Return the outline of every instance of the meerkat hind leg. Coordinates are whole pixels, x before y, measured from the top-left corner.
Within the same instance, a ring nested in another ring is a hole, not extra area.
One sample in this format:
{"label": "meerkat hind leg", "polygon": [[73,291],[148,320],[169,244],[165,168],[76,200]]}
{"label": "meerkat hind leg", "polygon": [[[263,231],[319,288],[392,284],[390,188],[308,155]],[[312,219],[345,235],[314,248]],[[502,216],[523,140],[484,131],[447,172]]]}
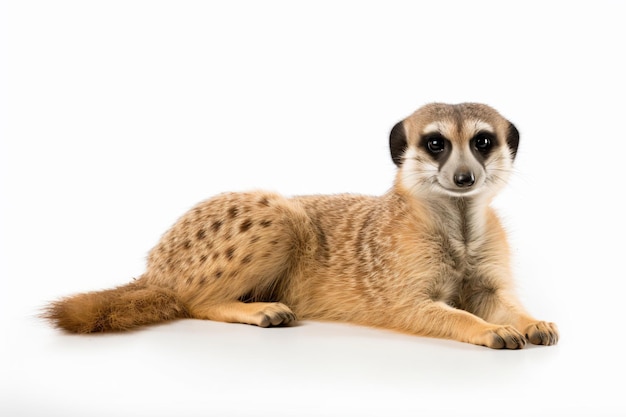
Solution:
{"label": "meerkat hind leg", "polygon": [[196,308],[192,311],[192,315],[196,318],[233,323],[240,323],[256,325],[262,327],[286,325],[292,322],[296,321],[296,317],[290,308],[283,304],[278,302],[256,302],[246,303],[239,301],[230,301],[206,307]]}

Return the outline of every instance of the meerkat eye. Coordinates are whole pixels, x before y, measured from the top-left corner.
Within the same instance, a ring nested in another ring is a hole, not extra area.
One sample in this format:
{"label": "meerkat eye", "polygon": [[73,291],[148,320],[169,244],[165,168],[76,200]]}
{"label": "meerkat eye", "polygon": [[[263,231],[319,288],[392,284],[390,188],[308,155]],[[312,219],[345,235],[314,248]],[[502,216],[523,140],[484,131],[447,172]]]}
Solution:
{"label": "meerkat eye", "polygon": [[493,145],[493,141],[491,135],[486,133],[481,133],[475,137],[474,142],[474,146],[476,150],[482,153],[486,153],[490,151]]}
{"label": "meerkat eye", "polygon": [[429,137],[426,143],[427,147],[427,148],[430,152],[434,154],[442,152],[445,148],[445,139],[442,137],[438,135],[434,135],[430,137]]}

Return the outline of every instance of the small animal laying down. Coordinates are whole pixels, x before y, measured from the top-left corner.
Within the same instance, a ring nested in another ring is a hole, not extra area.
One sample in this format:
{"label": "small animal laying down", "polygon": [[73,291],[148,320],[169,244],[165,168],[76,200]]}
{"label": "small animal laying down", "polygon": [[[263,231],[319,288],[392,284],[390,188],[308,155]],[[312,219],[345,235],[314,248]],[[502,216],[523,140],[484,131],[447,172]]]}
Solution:
{"label": "small animal laying down", "polygon": [[515,126],[489,106],[473,103],[453,105],[435,103],[424,106],[392,128],[389,141],[392,160],[398,166],[394,186],[383,196],[326,195],[286,198],[270,192],[224,193],[201,203],[182,216],[150,252],[145,273],[133,282],[113,289],[70,296],[49,304],[42,315],[63,330],[79,333],[121,331],[173,319],[191,318],[251,324],[263,327],[285,325],[298,319],[347,322],[432,337],[445,338],[494,348],[519,349],[527,344],[555,345],[559,339],[555,324],[532,318],[514,295],[506,234],[489,202],[507,182],[518,148],[519,134]]}

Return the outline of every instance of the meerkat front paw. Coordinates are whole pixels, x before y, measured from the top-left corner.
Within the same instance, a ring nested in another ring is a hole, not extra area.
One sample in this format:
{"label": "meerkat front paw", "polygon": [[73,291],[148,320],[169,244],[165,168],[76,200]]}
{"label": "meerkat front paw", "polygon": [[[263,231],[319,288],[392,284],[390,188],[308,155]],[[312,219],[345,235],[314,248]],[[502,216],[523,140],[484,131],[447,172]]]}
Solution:
{"label": "meerkat front paw", "polygon": [[556,324],[550,322],[538,321],[526,327],[524,333],[527,340],[531,343],[537,345],[554,345],[558,342],[559,334]]}
{"label": "meerkat front paw", "polygon": [[496,326],[481,335],[475,343],[495,349],[520,349],[524,347],[526,343],[525,336],[512,326],[507,325],[505,326]]}

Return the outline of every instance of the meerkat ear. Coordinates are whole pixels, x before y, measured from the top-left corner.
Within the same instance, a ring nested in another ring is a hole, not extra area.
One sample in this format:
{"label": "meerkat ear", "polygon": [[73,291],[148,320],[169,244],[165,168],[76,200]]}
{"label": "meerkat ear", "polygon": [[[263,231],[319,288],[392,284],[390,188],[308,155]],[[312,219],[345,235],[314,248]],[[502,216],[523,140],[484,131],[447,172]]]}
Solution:
{"label": "meerkat ear", "polygon": [[403,157],[405,152],[407,148],[407,142],[406,131],[402,120],[393,127],[390,133],[390,137],[389,141],[391,156],[394,163],[399,167],[400,167],[403,161]]}
{"label": "meerkat ear", "polygon": [[513,124],[509,122],[509,126],[506,140],[508,145],[510,149],[513,160],[516,156],[519,144],[519,132]]}

